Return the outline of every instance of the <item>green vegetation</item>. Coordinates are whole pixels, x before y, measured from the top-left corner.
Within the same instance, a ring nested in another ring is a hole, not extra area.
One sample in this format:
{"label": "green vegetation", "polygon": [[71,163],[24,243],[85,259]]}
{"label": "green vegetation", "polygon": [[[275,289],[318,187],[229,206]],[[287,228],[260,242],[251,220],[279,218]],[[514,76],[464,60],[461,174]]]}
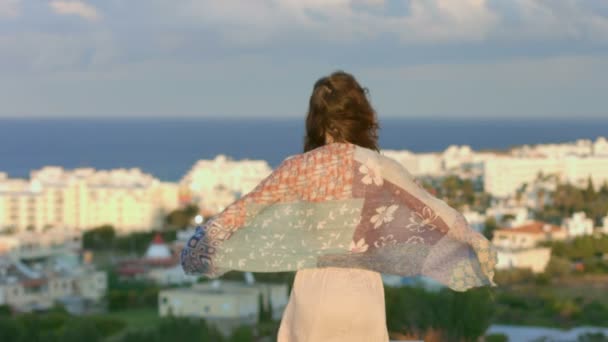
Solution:
{"label": "green vegetation", "polygon": [[158,313],[158,308],[148,308],[128,309],[120,311],[111,312],[103,316],[124,322],[128,330],[132,330],[147,329],[151,327],[157,326],[161,319]]}
{"label": "green vegetation", "polygon": [[385,287],[387,322],[389,331],[417,335],[422,334],[430,329],[434,329],[440,331],[445,341],[475,341],[482,336],[491,323],[494,310],[491,288],[478,288],[463,292],[457,292],[446,289],[436,292],[431,292],[421,288],[413,288],[409,287],[395,288]]}
{"label": "green vegetation", "polygon": [[[583,266],[575,274],[584,274],[588,273],[597,274],[604,274],[608,273],[608,263],[606,259],[608,255],[608,235],[604,234],[600,236],[584,236],[578,237],[570,241],[554,241],[542,244],[552,248],[552,258],[546,270],[552,275],[560,275],[569,274],[564,270],[575,261]],[[562,271],[556,271],[558,267]]]}
{"label": "green vegetation", "polygon": [[115,251],[125,253],[143,254],[156,234],[160,233],[164,240],[168,242],[176,240],[176,230],[171,230],[156,232],[137,232],[122,236],[117,236],[115,230],[112,226],[108,225],[92,229],[83,233],[83,248],[95,251]]}
{"label": "green vegetation", "polygon": [[571,216],[575,212],[582,211],[586,213],[587,217],[593,219],[595,224],[600,226],[602,218],[608,213],[608,184],[604,183],[599,191],[595,191],[591,179],[589,179],[587,187],[583,189],[577,187],[571,184],[558,184],[555,191],[551,193],[552,203],[549,205],[545,205],[543,209],[534,214],[537,219],[553,223],[558,225],[562,223],[563,218]]}
{"label": "green vegetation", "polygon": [[490,217],[485,220],[483,234],[487,239],[492,240],[494,233],[494,232],[498,227],[496,220],[492,217]]}
{"label": "green vegetation", "polygon": [[116,311],[120,311],[130,309],[157,309],[158,305],[158,294],[161,288],[159,286],[146,281],[133,280],[131,281],[119,281],[117,274],[111,270],[108,274],[108,291],[107,296],[108,308],[111,312]]}
{"label": "green vegetation", "polygon": [[53,311],[45,314],[24,314],[13,316],[0,315],[0,341],[23,342],[37,341],[40,342],[72,342],[70,341],[79,342],[83,341],[92,342],[102,341],[106,338],[115,334],[122,330],[125,326],[124,322],[111,318],[91,316],[87,317],[82,317],[72,316],[64,312],[57,312]]}
{"label": "green vegetation", "polygon": [[607,327],[608,305],[597,300],[579,296],[573,297],[556,287],[540,286],[520,286],[507,291],[498,291],[496,299],[496,315],[494,321],[501,324],[529,325],[553,327],[565,327],[569,328],[582,325],[602,326]]}
{"label": "green vegetation", "polygon": [[506,335],[502,334],[491,334],[485,336],[485,342],[508,342],[508,338]]}
{"label": "green vegetation", "polygon": [[57,309],[47,313],[18,314],[14,315],[3,313],[0,317],[0,341],[21,342],[103,342],[164,342],[183,341],[248,342],[253,341],[258,337],[275,335],[262,335],[255,330],[268,331],[276,335],[276,324],[272,329],[243,326],[236,328],[229,337],[225,337],[212,325],[201,319],[171,318],[161,318],[157,316],[156,311],[146,310],[131,310],[116,314],[96,315],[79,317],[71,315],[62,310]]}
{"label": "green vegetation", "polygon": [[480,212],[484,212],[490,205],[492,199],[491,195],[480,190],[481,185],[476,185],[472,180],[466,179],[462,179],[455,175],[451,175],[438,180],[431,180],[423,183],[424,187],[428,189],[432,189],[436,196],[445,200],[447,204],[455,208],[461,209],[465,207],[465,206]]}
{"label": "green vegetation", "polygon": [[608,340],[608,336],[607,336],[602,333],[598,332],[599,333],[586,333],[577,337],[577,342],[607,342]]}
{"label": "green vegetation", "polygon": [[182,209],[176,209],[171,212],[166,216],[165,221],[166,226],[172,229],[182,229],[186,228],[191,225],[195,217],[199,212],[199,208],[195,205],[189,205]]}
{"label": "green vegetation", "polygon": [[135,330],[126,332],[118,341],[121,342],[158,342],[189,341],[226,341],[213,325],[209,325],[203,320],[185,319],[173,318],[160,319],[157,324],[146,329]]}

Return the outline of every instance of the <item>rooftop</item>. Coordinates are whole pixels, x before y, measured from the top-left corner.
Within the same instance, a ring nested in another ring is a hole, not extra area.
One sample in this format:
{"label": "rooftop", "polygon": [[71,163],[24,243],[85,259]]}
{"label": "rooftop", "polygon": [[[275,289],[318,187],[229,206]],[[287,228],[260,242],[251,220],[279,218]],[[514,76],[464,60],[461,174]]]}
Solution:
{"label": "rooftop", "polygon": [[540,221],[533,221],[522,225],[511,228],[502,228],[497,230],[497,232],[509,233],[516,234],[544,234],[548,232],[555,233],[561,232],[564,230],[561,227],[544,222]]}

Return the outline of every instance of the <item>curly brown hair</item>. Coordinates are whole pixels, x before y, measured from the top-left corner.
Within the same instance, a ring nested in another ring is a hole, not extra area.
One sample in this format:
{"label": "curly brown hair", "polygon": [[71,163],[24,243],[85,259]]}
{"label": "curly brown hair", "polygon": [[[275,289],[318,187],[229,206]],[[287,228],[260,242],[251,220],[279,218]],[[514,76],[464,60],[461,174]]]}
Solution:
{"label": "curly brown hair", "polygon": [[370,103],[368,96],[369,92],[367,88],[361,87],[357,81],[352,75],[342,71],[336,71],[330,75],[319,79],[314,85],[309,104],[309,108],[306,120],[306,134],[304,138],[304,153],[326,144],[326,132],[337,142],[347,142],[378,151],[378,133],[379,125],[376,114]]}

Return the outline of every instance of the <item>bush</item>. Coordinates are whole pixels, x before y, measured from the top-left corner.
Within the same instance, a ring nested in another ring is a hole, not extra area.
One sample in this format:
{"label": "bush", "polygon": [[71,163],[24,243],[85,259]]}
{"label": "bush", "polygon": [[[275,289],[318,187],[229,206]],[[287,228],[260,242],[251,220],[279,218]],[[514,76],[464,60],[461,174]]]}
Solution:
{"label": "bush", "polygon": [[538,285],[542,286],[547,285],[551,283],[551,277],[546,274],[538,274],[537,276],[536,274],[534,281],[536,285]]}
{"label": "bush", "polygon": [[51,312],[43,314],[25,314],[17,315],[11,318],[5,317],[0,317],[0,341],[23,342],[37,341],[40,342],[64,342],[78,341],[95,342],[100,341],[118,332],[124,328],[124,323],[118,320],[107,318],[89,317],[91,316],[79,317],[72,316],[68,314],[57,312]]}
{"label": "bush", "polygon": [[232,342],[249,342],[254,340],[254,335],[251,327],[245,326],[241,326],[234,330],[232,333],[229,341]]}
{"label": "bush", "polygon": [[508,342],[509,340],[507,335],[499,333],[495,334],[492,334],[485,336],[485,342]]}
{"label": "bush", "polygon": [[455,292],[446,288],[438,292],[430,292],[420,288],[393,288],[387,287],[385,291],[387,310],[387,324],[390,331],[416,335],[420,335],[431,329],[440,331],[447,340],[474,340],[483,335],[489,326],[494,313],[494,305],[491,299],[491,290],[487,288],[478,288],[469,290],[465,292]]}
{"label": "bush", "polygon": [[593,301],[583,306],[582,313],[582,319],[586,324],[590,325],[605,326],[607,325],[608,311],[608,306],[603,305],[597,301]]}
{"label": "bush", "polygon": [[553,278],[559,278],[567,275],[571,273],[572,269],[572,263],[566,258],[552,255],[546,268],[545,273],[548,277]]}
{"label": "bush", "polygon": [[577,341],[578,342],[608,342],[608,336],[607,336],[600,332],[596,332],[598,333],[586,333],[578,336]]}
{"label": "bush", "polygon": [[515,269],[502,270],[495,272],[495,283],[502,285],[508,285],[524,283],[528,283],[532,282],[535,278],[534,273],[529,269],[523,269],[513,268]]}

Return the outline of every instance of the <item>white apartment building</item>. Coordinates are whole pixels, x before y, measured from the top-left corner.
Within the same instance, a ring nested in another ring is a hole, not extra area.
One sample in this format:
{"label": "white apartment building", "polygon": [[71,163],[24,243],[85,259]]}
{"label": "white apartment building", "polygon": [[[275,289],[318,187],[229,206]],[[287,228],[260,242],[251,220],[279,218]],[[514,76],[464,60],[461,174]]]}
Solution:
{"label": "white apartment building", "polygon": [[29,180],[0,177],[0,230],[22,231],[29,230],[40,232],[53,227],[81,230],[89,229],[106,224],[113,225],[119,233],[127,233],[132,231],[147,230],[160,226],[164,215],[178,206],[178,186],[174,183],[165,183],[137,169],[119,169],[107,171],[99,171],[89,168],[84,168],[68,171],[58,167],[47,167],[32,172]]}
{"label": "white apartment building", "polygon": [[586,186],[589,176],[598,190],[604,182],[608,182],[608,157],[584,157],[569,156],[562,158],[534,158],[498,157],[486,160],[484,167],[484,190],[498,197],[506,197],[512,195],[525,183],[533,183],[541,172],[544,175],[556,175],[560,181],[571,183],[578,186]]}
{"label": "white apartment building", "polygon": [[416,154],[406,150],[402,151],[390,150],[382,150],[382,154],[397,161],[401,164],[414,176],[439,175],[443,173],[441,158],[439,154],[435,153],[424,153]]}
{"label": "white apartment building", "polygon": [[452,145],[445,150],[439,153],[415,153],[405,150],[400,151],[396,150],[382,150],[382,154],[397,161],[407,168],[410,173],[415,176],[439,176],[456,173],[460,175],[465,167],[469,168],[468,174],[463,174],[460,176],[474,176],[479,165],[481,165],[485,159],[494,155],[486,153],[477,153],[471,149],[471,147],[466,145],[462,146]]}
{"label": "white apartment building", "polygon": [[272,169],[266,161],[260,160],[240,160],[236,161],[224,155],[218,155],[214,160],[199,160],[183,178],[180,182],[180,187],[188,191],[192,197],[192,200],[204,211],[215,212],[219,211],[239,197],[249,192],[271,173]]}
{"label": "white apartment building", "polygon": [[565,219],[564,224],[568,233],[568,237],[573,237],[589,235],[593,235],[594,226],[593,219],[587,218],[585,212],[576,212],[569,218]]}
{"label": "white apartment building", "polygon": [[598,137],[595,142],[588,139],[580,139],[574,142],[557,144],[541,144],[533,146],[527,145],[513,149],[511,153],[516,157],[535,157],[562,158],[568,156],[577,156],[581,157],[592,156],[608,156],[608,140],[604,137]]}

